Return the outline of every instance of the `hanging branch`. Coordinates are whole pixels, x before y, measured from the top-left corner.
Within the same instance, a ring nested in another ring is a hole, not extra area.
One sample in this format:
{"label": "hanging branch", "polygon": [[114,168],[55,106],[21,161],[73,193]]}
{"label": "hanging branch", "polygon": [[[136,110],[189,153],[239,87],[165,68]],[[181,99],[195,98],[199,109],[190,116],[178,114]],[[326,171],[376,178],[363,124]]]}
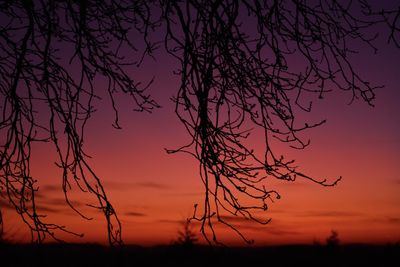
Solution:
{"label": "hanging branch", "polygon": [[[383,20],[361,19],[353,14],[355,6],[345,6],[336,1],[318,1],[314,4],[303,1],[203,1],[191,0],[183,2],[166,1],[162,18],[167,25],[165,44],[167,51],[179,60],[181,65],[178,74],[182,78],[175,100],[175,112],[191,137],[190,143],[175,150],[168,150],[169,153],[187,152],[199,161],[199,173],[204,185],[205,196],[201,211],[196,208],[192,219],[201,221],[201,231],[208,242],[219,243],[213,225],[218,222],[237,232],[246,242],[251,243],[229,220],[227,215],[240,216],[266,225],[271,219],[258,219],[259,211],[266,211],[270,202],[280,198],[280,194],[267,184],[270,179],[293,181],[299,178],[306,179],[323,186],[334,186],[342,178],[330,179],[312,177],[300,171],[293,160],[287,159],[273,148],[273,139],[283,142],[296,149],[304,149],[310,144],[310,140],[304,140],[300,134],[309,129],[322,125],[326,120],[304,123],[297,119],[298,110],[312,112],[312,102],[306,95],[315,95],[322,98],[334,89],[348,91],[351,96],[351,102],[359,98],[372,105],[376,88],[361,77],[348,58],[356,41],[375,49],[372,42],[375,37],[363,32]],[[262,130],[264,134],[264,148],[253,149],[245,143],[252,133]]]}
{"label": "hanging branch", "polygon": [[[191,138],[189,143],[168,153],[182,152],[191,154],[199,162],[199,174],[204,184],[204,202],[200,209],[195,208],[193,219],[201,221],[201,230],[207,241],[218,243],[214,227],[215,223],[220,223],[232,229],[249,242],[226,215],[241,216],[265,224],[270,221],[258,219],[259,211],[266,211],[270,202],[281,197],[268,183],[271,179],[294,181],[298,178],[306,179],[323,186],[334,186],[342,178],[330,179],[318,178],[307,175],[296,166],[294,160],[287,159],[276,150],[274,142],[282,142],[295,149],[305,149],[311,142],[302,136],[306,130],[322,125],[326,121],[304,122],[298,120],[299,111],[312,112],[312,97],[324,98],[329,92],[341,90],[349,93],[351,102],[360,99],[372,106],[377,88],[362,78],[348,56],[356,52],[357,45],[367,46],[376,51],[373,41],[378,36],[369,34],[371,27],[382,25],[389,29],[389,41],[399,47],[399,8],[377,10],[364,0],[353,1],[253,0],[190,0],[184,1],[166,0],[140,1],[118,0],[96,1],[90,0],[74,1],[21,0],[0,2],[0,9],[0,196],[8,201],[31,229],[32,240],[42,242],[47,235],[56,238],[56,231],[70,232],[63,226],[47,223],[43,214],[39,213],[35,199],[39,187],[30,167],[32,144],[48,142],[52,144],[58,156],[57,166],[62,170],[62,187],[66,202],[83,218],[90,219],[74,207],[69,199],[69,191],[74,187],[95,196],[107,222],[108,237],[110,245],[121,244],[121,225],[117,215],[106,194],[100,178],[90,164],[84,146],[85,126],[95,111],[95,100],[104,97],[110,100],[114,115],[113,127],[120,129],[116,94],[121,93],[131,98],[136,110],[149,112],[158,106],[145,91],[151,82],[144,86],[128,74],[128,67],[140,67],[142,61],[158,47],[160,37],[167,53],[178,60],[181,80],[175,99],[175,112]],[[252,148],[249,144],[253,133],[263,133],[263,147]],[[99,76],[108,82],[104,89],[94,84]],[[0,211],[0,230],[3,225]]]}
{"label": "hanging branch", "polygon": [[[72,209],[84,218],[89,219],[74,207],[70,201],[68,192],[75,186],[84,192],[94,195],[98,201],[98,209],[102,211],[107,221],[108,240],[111,245],[121,244],[121,224],[100,180],[87,160],[88,156],[84,149],[84,136],[86,123],[95,111],[94,100],[108,95],[115,113],[114,128],[120,128],[118,121],[118,112],[115,96],[119,92],[130,97],[137,110],[150,112],[153,108],[158,106],[145,92],[147,87],[136,81],[127,73],[127,68],[133,65],[139,65],[144,56],[150,54],[154,45],[148,41],[147,35],[154,25],[150,21],[150,11],[146,1],[42,1],[9,1],[1,4],[0,13],[3,25],[0,30],[0,52],[1,56],[0,73],[1,116],[0,123],[1,146],[0,155],[0,176],[1,196],[7,199],[30,228],[33,241],[42,242],[47,235],[57,240],[56,234],[57,230],[72,233],[63,226],[47,223],[43,215],[39,213],[35,197],[39,188],[30,168],[32,144],[40,142],[51,142],[57,151],[58,157],[57,166],[62,170],[62,187],[66,201]],[[120,52],[124,49],[138,52],[139,61],[128,60]],[[98,76],[104,77],[109,83],[105,88],[95,88],[94,83]],[[141,37],[132,42],[132,34]]]}

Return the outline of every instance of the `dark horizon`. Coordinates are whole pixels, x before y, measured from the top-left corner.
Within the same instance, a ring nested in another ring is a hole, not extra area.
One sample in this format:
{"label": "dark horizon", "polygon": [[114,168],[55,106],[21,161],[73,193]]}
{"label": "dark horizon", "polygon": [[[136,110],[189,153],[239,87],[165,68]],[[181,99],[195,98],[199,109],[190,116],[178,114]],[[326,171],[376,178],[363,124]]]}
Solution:
{"label": "dark horizon", "polygon": [[241,266],[272,264],[276,264],[280,266],[390,266],[396,262],[400,253],[400,244],[394,245],[378,246],[356,245],[333,245],[329,246],[321,245],[311,245],[256,247],[222,247],[200,246],[176,245],[147,247],[135,246],[126,246],[118,248],[111,248],[106,246],[83,244],[57,244],[48,245],[8,245],[0,244],[0,253],[1,261],[10,264],[15,267],[24,266],[64,266],[225,266],[234,264]]}

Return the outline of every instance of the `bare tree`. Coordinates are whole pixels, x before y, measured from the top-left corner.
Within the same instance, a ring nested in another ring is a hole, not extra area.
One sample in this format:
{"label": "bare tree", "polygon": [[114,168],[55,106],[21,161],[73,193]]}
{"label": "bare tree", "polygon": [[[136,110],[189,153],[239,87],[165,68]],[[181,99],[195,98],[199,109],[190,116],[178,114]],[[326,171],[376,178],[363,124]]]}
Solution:
{"label": "bare tree", "polygon": [[[149,111],[158,106],[145,91],[152,81],[144,85],[127,74],[127,68],[137,66],[159,46],[179,61],[180,67],[177,73],[182,79],[174,101],[177,115],[192,138],[192,142],[168,153],[186,152],[198,159],[200,176],[204,184],[205,200],[199,212],[196,206],[193,219],[201,221],[201,230],[207,241],[218,243],[213,225],[218,222],[231,228],[248,241],[223,215],[243,216],[266,225],[270,220],[261,220],[256,216],[257,210],[266,211],[270,201],[281,196],[268,186],[268,179],[292,181],[302,177],[324,186],[334,186],[341,177],[330,180],[314,178],[298,170],[293,160],[286,158],[273,148],[273,140],[284,142],[296,149],[304,149],[310,142],[299,137],[301,132],[320,125],[326,121],[297,122],[297,109],[312,112],[312,101],[309,95],[315,95],[322,99],[331,90],[347,90],[354,100],[360,98],[372,106],[376,87],[367,82],[357,71],[348,58],[358,44],[369,46],[375,51],[370,28],[380,24],[389,26],[389,40],[399,46],[399,9],[379,10],[370,6],[367,1],[342,1],[224,0],[206,1],[198,0],[176,1],[168,0],[138,1],[120,0],[96,1],[92,0],[74,1],[21,0],[0,2],[0,105],[1,109],[0,130],[0,195],[9,201],[31,230],[33,240],[40,242],[48,235],[56,239],[56,230],[69,231],[63,226],[47,223],[37,210],[35,196],[38,189],[37,180],[31,173],[30,165],[32,144],[38,142],[52,142],[58,154],[57,164],[62,171],[62,187],[66,202],[83,218],[88,218],[70,203],[67,192],[74,186],[98,198],[98,207],[105,215],[110,244],[121,244],[121,225],[113,207],[108,199],[100,178],[89,163],[84,148],[85,125],[95,110],[93,99],[108,96],[115,114],[114,128],[120,128],[115,93],[120,92],[130,96],[138,111]],[[252,132],[261,130],[264,134],[264,148],[256,151],[247,145],[246,140]],[[95,87],[95,81],[100,75],[108,81],[106,88]],[[293,61],[304,62],[300,70]]]}
{"label": "bare tree", "polygon": [[[110,244],[121,243],[121,225],[113,207],[108,199],[100,179],[87,161],[88,156],[83,149],[85,125],[95,110],[93,103],[95,98],[108,95],[115,113],[114,127],[119,128],[117,107],[115,103],[115,94],[121,92],[131,97],[139,111],[149,111],[158,105],[145,92],[146,86],[142,86],[127,74],[127,68],[133,64],[139,65],[142,57],[151,52],[152,46],[146,39],[146,35],[152,25],[149,20],[150,10],[145,1],[25,1],[2,1],[0,5],[1,26],[0,31],[0,53],[1,57],[0,74],[1,115],[0,122],[1,147],[0,154],[0,175],[1,197],[7,198],[31,230],[33,240],[40,242],[48,235],[56,239],[55,230],[68,231],[65,227],[45,222],[43,214],[38,212],[34,196],[38,189],[37,180],[30,172],[31,145],[36,142],[52,142],[58,154],[57,166],[62,170],[62,188],[66,201],[80,216],[87,218],[70,203],[67,192],[74,186],[85,192],[95,195],[98,201],[96,208],[102,211],[107,221],[108,236]],[[137,62],[127,60],[119,51],[125,47],[134,52],[139,51]],[[94,81],[99,76],[104,77],[108,84],[105,88],[94,88]],[[132,40],[132,34],[137,38]]]}
{"label": "bare tree", "polygon": [[[231,223],[224,214],[245,217],[263,224],[269,223],[269,219],[260,220],[257,216],[257,211],[266,211],[271,200],[280,198],[280,194],[268,185],[268,179],[294,181],[299,177],[326,186],[334,186],[342,178],[326,179],[314,178],[299,170],[292,159],[287,159],[273,148],[273,139],[283,142],[296,149],[305,149],[311,141],[301,139],[301,133],[322,124],[326,121],[304,122],[296,120],[297,110],[312,112],[312,95],[322,98],[334,89],[348,91],[351,96],[351,102],[359,98],[371,105],[377,86],[373,86],[360,75],[348,58],[357,45],[369,46],[372,51],[376,51],[373,41],[377,36],[369,32],[372,27],[382,23],[388,24],[392,30],[389,38],[397,44],[399,10],[374,12],[366,1],[260,1],[256,0],[230,1],[206,1],[190,0],[185,2],[166,1],[163,17],[167,24],[165,43],[166,50],[180,61],[181,84],[175,100],[176,113],[192,138],[189,144],[169,152],[187,152],[198,160],[200,176],[204,184],[205,201],[200,212],[195,212],[193,219],[201,221],[201,230],[208,241],[218,243],[213,225],[216,221],[234,229],[245,241],[250,242]],[[265,147],[261,150],[254,150],[245,143],[254,131],[263,131]]]}

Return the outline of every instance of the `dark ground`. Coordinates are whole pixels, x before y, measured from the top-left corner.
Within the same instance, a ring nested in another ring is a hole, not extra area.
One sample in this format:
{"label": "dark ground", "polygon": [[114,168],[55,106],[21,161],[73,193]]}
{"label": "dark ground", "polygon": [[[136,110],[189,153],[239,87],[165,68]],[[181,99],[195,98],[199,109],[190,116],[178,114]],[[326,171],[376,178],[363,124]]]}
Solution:
{"label": "dark ground", "polygon": [[333,247],[300,245],[292,246],[260,247],[234,248],[228,248],[200,246],[162,246],[147,248],[135,246],[127,246],[123,248],[117,249],[95,245],[60,244],[36,246],[32,245],[14,245],[0,244],[0,267],[15,266],[110,266],[228,266],[259,267],[264,266],[352,266],[400,266],[400,245],[371,246],[363,245],[350,245]]}

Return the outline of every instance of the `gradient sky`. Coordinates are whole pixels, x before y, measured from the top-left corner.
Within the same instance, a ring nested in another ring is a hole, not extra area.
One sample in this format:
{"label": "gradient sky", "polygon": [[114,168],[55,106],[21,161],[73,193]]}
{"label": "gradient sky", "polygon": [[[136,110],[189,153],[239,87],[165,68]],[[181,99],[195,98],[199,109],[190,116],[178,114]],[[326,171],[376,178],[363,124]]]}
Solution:
{"label": "gradient sky", "polygon": [[[272,218],[271,224],[263,226],[238,218],[232,220],[248,238],[255,240],[256,245],[273,244],[324,242],[331,230],[337,230],[341,241],[345,243],[358,242],[383,243],[400,241],[400,177],[398,169],[400,165],[400,67],[400,51],[382,41],[377,56],[368,50],[354,57],[355,67],[372,82],[386,86],[377,92],[374,109],[360,101],[348,105],[351,95],[335,91],[322,100],[314,102],[313,114],[298,114],[301,118],[313,120],[328,119],[326,124],[304,133],[311,138],[311,147],[302,151],[293,151],[282,145],[277,145],[276,149],[295,159],[304,172],[312,176],[333,179],[343,175],[343,179],[335,188],[326,188],[300,179],[294,183],[270,181],[283,197],[270,205],[270,210],[263,216]],[[112,111],[106,99],[97,102],[98,111],[88,125],[86,140],[86,151],[93,156],[92,163],[98,175],[103,179],[107,192],[123,223],[123,237],[125,242],[144,245],[167,244],[176,238],[184,220],[192,214],[194,204],[203,202],[203,188],[198,173],[198,165],[195,160],[184,154],[167,155],[164,148],[175,148],[186,143],[189,139],[174,113],[174,107],[169,98],[176,92],[178,78],[171,73],[177,66],[173,60],[161,55],[154,61],[149,58],[135,74],[146,80],[154,75],[157,79],[149,90],[162,107],[151,114],[133,112],[130,104],[122,96],[119,102],[122,130],[115,130],[111,125],[113,121]],[[74,242],[106,242],[106,230],[103,216],[84,204],[96,201],[81,193],[73,193],[72,198],[79,209],[95,219],[90,221],[83,220],[64,204],[61,188],[61,172],[54,166],[55,152],[53,147],[41,144],[33,150],[33,173],[40,178],[39,202],[42,206],[41,210],[49,215],[47,220],[68,226],[70,230],[85,234],[84,238],[60,235],[66,240]],[[7,208],[4,212],[6,230],[17,241],[26,241],[26,231],[12,211]],[[220,239],[230,244],[244,244],[238,236],[229,230],[217,227]],[[256,137],[252,142],[257,146]]]}

